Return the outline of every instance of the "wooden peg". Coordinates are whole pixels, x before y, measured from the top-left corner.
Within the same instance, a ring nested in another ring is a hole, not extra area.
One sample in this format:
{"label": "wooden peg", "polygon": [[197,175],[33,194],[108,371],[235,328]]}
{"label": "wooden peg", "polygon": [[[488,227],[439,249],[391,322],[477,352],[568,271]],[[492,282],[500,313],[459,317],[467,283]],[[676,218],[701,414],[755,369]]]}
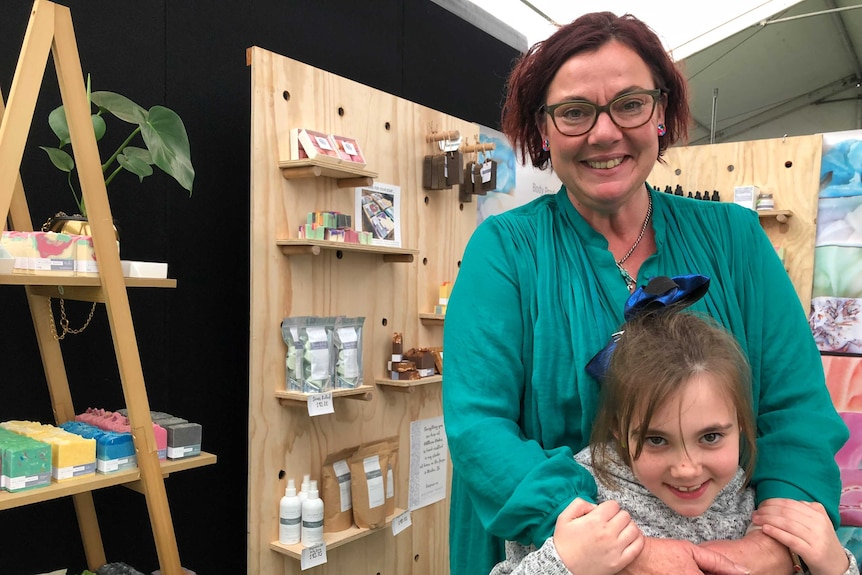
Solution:
{"label": "wooden peg", "polygon": [[434,132],[427,134],[425,138],[427,142],[436,142],[450,140],[455,140],[459,138],[461,134],[456,130],[451,131]]}
{"label": "wooden peg", "polygon": [[474,145],[470,145],[462,146],[461,150],[463,153],[491,151],[496,149],[496,145],[493,143],[478,143]]}

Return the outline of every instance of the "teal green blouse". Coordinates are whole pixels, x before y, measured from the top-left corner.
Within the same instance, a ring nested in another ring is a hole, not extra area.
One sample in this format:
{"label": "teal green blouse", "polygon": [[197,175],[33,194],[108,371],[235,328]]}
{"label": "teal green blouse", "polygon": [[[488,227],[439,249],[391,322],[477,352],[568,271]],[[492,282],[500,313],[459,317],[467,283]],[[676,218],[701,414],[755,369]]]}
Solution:
{"label": "teal green blouse", "polygon": [[[623,307],[629,294],[604,237],[591,228],[574,208],[564,187],[555,195],[548,195],[482,222],[469,240],[448,305],[444,334],[445,364],[443,391],[443,413],[453,467],[450,515],[450,575],[486,573],[502,558],[502,539],[540,546],[552,533],[556,517],[576,496],[592,500],[597,490],[591,475],[574,461],[573,454],[587,445],[599,395],[598,383],[585,373],[584,366],[623,322]],[[759,500],[778,497],[820,501],[837,526],[840,477],[833,457],[849,435],[833,406],[825,386],[821,361],[803,309],[787,275],[753,211],[732,204],[691,199],[652,191],[656,251],[638,270],[639,286],[652,277],[699,273],[712,278],[708,292],[692,309],[705,311],[735,334],[751,362],[758,431],[758,459],[752,482]]]}

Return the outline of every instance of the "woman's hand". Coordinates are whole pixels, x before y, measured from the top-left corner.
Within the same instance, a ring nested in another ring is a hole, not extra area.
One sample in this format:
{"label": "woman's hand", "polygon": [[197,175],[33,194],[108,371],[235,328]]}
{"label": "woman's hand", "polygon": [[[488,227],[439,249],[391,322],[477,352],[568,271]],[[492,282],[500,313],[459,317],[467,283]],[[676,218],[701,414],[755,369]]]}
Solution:
{"label": "woman's hand", "polygon": [[646,537],[644,548],[638,557],[625,569],[620,573],[627,575],[666,575],[670,573],[677,575],[702,575],[706,573],[713,575],[741,575],[750,573],[747,568],[737,564],[720,553],[698,546],[686,541],[666,539],[659,539]]}
{"label": "woman's hand", "polygon": [[582,575],[613,575],[619,572],[636,558],[643,548],[644,536],[627,512],[621,510],[618,503],[614,501],[607,501],[597,506],[577,497],[559,516],[556,523],[553,540],[557,553],[570,572]]}
{"label": "woman's hand", "polygon": [[743,538],[736,540],[720,540],[701,543],[700,547],[716,551],[732,560],[747,567],[752,575],[785,575],[793,572],[793,567],[787,547],[763,533],[759,528],[746,534]]}
{"label": "woman's hand", "polygon": [[752,516],[753,523],[762,527],[763,533],[779,542],[801,557],[807,565],[812,575],[842,575],[849,566],[849,561],[822,504],[785,499],[773,498],[763,502]]}

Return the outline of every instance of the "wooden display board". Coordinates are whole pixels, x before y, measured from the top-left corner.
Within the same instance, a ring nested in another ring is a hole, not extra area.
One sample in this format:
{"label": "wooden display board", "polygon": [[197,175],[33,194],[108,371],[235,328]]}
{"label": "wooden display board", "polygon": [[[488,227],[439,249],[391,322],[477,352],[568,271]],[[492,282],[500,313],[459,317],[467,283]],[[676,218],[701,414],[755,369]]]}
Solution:
{"label": "wooden display board", "polygon": [[[252,89],[249,400],[248,573],[299,574],[302,567],[297,555],[278,549],[278,505],[289,477],[299,482],[306,472],[319,480],[321,463],[328,454],[366,442],[398,435],[400,455],[396,481],[396,508],[407,508],[410,423],[442,415],[440,380],[403,390],[375,384],[386,376],[393,332],[404,333],[404,348],[442,345],[442,321],[423,323],[419,315],[433,312],[441,282],[455,280],[464,247],[476,224],[476,203],[459,204],[457,188],[429,192],[422,188],[422,159],[436,149],[425,137],[431,130],[478,134],[478,126],[253,46],[248,52]],[[285,392],[285,346],[279,324],[284,317],[301,316],[365,316],[363,361],[366,389],[358,395],[334,397],[335,413],[311,417],[303,400]],[[390,528],[359,534],[327,548],[327,563],[308,572],[324,575],[351,573],[448,574],[448,499],[411,512],[412,526],[394,537]],[[296,245],[297,231],[310,211],[334,210],[354,215],[355,185],[372,180],[401,187],[401,248],[355,250]],[[310,167],[283,173],[279,166],[289,160],[289,133],[295,127],[348,136],[358,141],[368,163],[360,173],[344,174]]]}
{"label": "wooden display board", "polygon": [[764,214],[761,223],[774,244],[785,249],[785,264],[807,316],[809,311],[813,284],[813,267],[822,144],[822,134],[809,136],[672,148],[665,155],[666,164],[657,164],[647,181],[662,190],[667,184],[674,188],[678,183],[687,192],[718,190],[722,201],[733,202],[734,186],[756,185],[763,192],[773,193],[776,210],[789,210],[791,214],[783,224],[775,214]]}

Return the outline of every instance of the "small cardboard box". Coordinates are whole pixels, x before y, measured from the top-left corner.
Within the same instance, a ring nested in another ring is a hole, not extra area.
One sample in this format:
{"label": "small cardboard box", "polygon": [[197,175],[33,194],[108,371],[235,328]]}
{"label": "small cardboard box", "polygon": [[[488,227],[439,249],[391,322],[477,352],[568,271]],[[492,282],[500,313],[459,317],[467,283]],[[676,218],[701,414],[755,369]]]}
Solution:
{"label": "small cardboard box", "polygon": [[734,187],[734,203],[748,208],[754,210],[756,209],[756,202],[759,195],[759,189],[757,186],[749,185],[747,186],[738,186]]}

